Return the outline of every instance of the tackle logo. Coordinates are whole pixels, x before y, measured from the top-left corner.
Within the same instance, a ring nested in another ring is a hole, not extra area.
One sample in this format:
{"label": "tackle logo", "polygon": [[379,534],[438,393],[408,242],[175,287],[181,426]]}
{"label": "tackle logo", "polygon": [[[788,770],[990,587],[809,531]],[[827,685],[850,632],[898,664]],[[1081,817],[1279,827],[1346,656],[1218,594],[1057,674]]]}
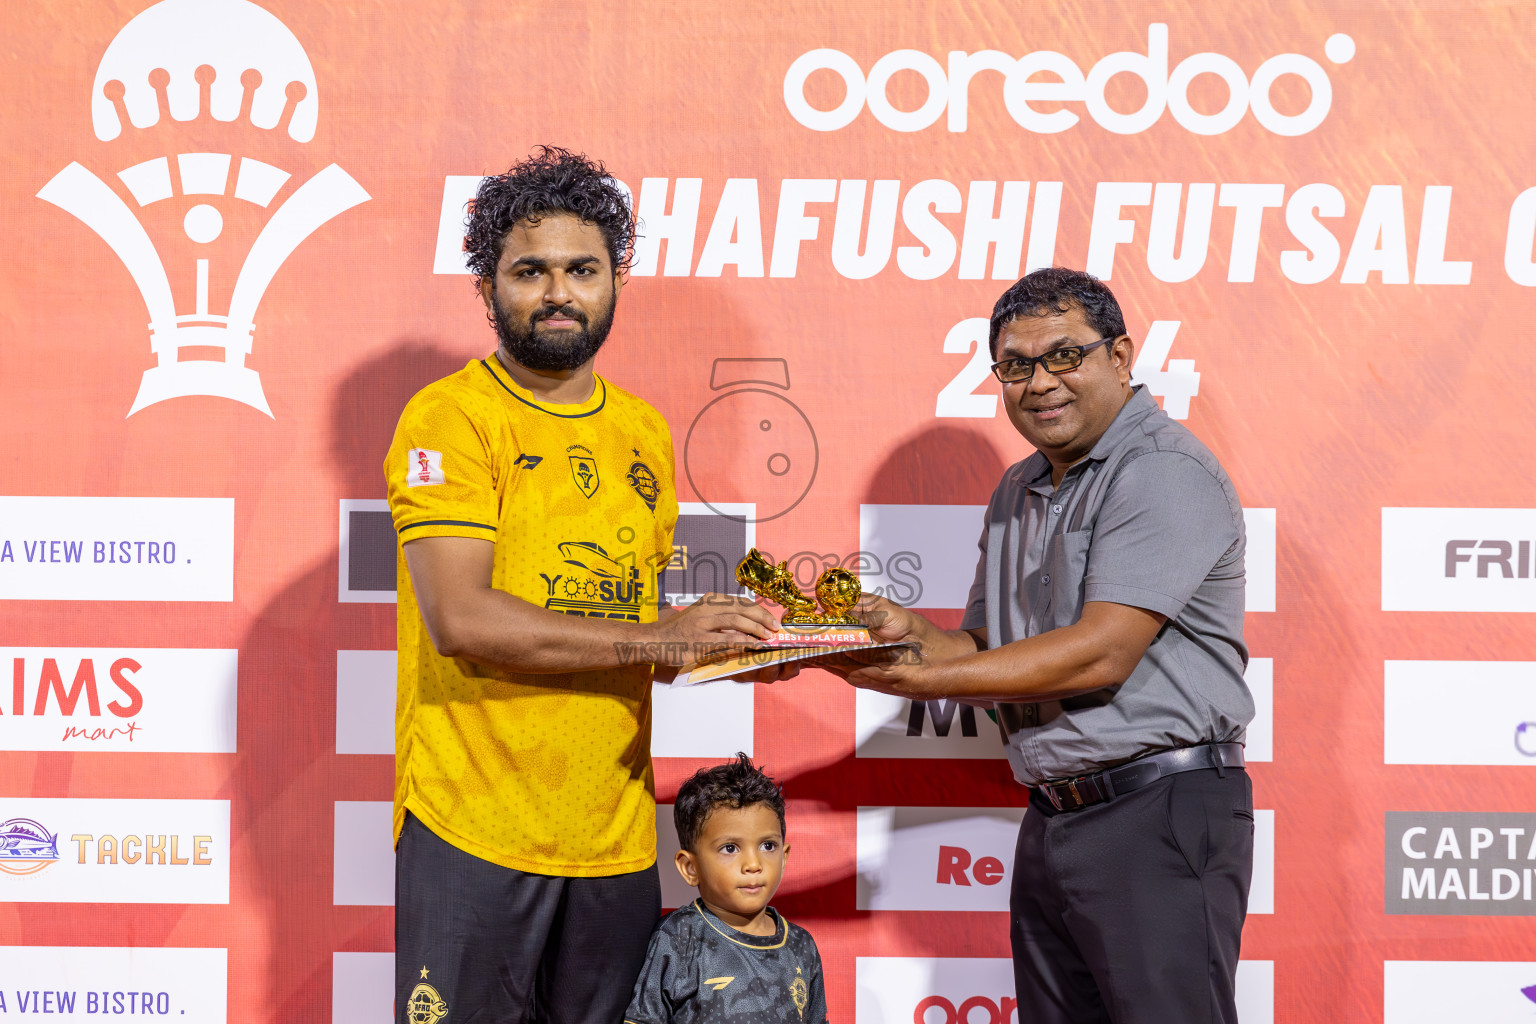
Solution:
{"label": "tackle logo", "polygon": [[[76,217],[105,241],[129,271],[145,302],[156,365],[146,370],[128,415],[169,398],[204,396],[232,399],[272,416],[258,373],[244,364],[252,350],[257,306],[284,261],[321,225],[371,197],[348,173],[333,163],[289,189],[293,173],[248,155],[203,151],[253,140],[238,122],[266,131],[281,129],[296,143],[310,143],[317,127],[319,100],[315,71],[299,40],[277,17],[248,0],[162,0],[126,23],[104,52],[90,93],[93,131],[100,142],[124,141],[114,151],[121,162],[150,138],[142,132],[153,127],[177,150],[177,124],[201,120],[194,152],[170,152],[120,168],[114,175],[134,201],[131,207],[103,177],[75,161],[57,173],[36,195]],[[209,122],[229,124],[224,145],[206,143]],[[220,350],[217,358],[181,358],[182,350]],[[255,239],[235,238],[259,210]],[[176,294],[172,279],[196,283],[190,294]],[[167,271],[167,256],[193,274]],[[164,232],[164,223],[180,223],[181,232]]]}
{"label": "tackle logo", "polygon": [[632,464],[626,477],[627,481],[652,512],[654,512],[660,491],[659,483],[653,472],[642,461],[636,461]]}
{"label": "tackle logo", "polygon": [[573,480],[580,491],[589,499],[594,495],[600,485],[597,465],[591,450],[581,445],[572,445],[567,448],[568,456]]}
{"label": "tackle logo", "polygon": [[38,822],[27,818],[13,818],[0,825],[0,871],[14,875],[26,875],[38,873],[59,860],[57,835],[51,833]]}
{"label": "tackle logo", "polygon": [[514,467],[524,466],[530,470],[536,469],[543,460],[543,456],[537,456],[525,454],[519,454],[513,463]]}

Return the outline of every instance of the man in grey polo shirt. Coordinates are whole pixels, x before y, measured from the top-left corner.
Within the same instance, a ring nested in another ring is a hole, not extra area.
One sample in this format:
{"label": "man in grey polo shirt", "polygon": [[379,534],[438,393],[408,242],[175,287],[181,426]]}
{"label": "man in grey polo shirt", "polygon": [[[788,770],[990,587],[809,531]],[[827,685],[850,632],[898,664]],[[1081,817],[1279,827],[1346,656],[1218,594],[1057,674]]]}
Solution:
{"label": "man in grey polo shirt", "polygon": [[1236,1023],[1234,980],[1252,867],[1253,796],[1240,751],[1255,706],[1244,682],[1244,529],[1241,507],[1230,480],[1209,450],[1129,381],[1134,352],[1118,305],[1106,285],[1086,274],[1054,267],[1029,274],[1006,292],[994,308],[989,339],[1009,419],[1038,452],[1007,470],[987,509],[976,575],[960,630],[948,631],[880,597],[862,606],[882,638],[914,640],[921,655],[849,671],[853,684],[919,700],[945,697],[996,708],[1014,775],[1031,792],[1016,851],[1011,898],[1011,930],[1020,1020],[1035,1024],[1157,1024]]}

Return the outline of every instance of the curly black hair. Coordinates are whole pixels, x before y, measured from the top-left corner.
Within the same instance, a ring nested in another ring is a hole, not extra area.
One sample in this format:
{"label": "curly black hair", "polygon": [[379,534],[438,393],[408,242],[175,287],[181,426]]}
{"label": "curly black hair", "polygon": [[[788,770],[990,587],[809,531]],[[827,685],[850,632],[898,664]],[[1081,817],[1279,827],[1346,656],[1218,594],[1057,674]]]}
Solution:
{"label": "curly black hair", "polygon": [[774,811],[779,819],[781,834],[787,834],[785,818],[785,801],[779,786],[750,760],[748,755],[739,751],[735,760],[713,767],[699,770],[683,784],[677,795],[674,806],[674,820],[681,848],[692,851],[711,813],[722,806],[737,809],[762,803]]}
{"label": "curly black hair", "polygon": [[626,271],[632,263],[635,233],[634,217],[629,198],[601,163],[562,148],[544,145],[503,174],[483,178],[467,214],[465,245],[468,265],[478,280],[494,278],[508,232],[522,220],[538,221],[543,215],[568,212],[596,225],[602,231],[615,274]]}
{"label": "curly black hair", "polygon": [[995,360],[1000,330],[1022,316],[1045,317],[1064,314],[1075,307],[1081,310],[1085,320],[1101,337],[1114,338],[1125,333],[1123,316],[1117,301],[1108,287],[1092,274],[1061,267],[1036,269],[1014,284],[998,299],[991,316],[988,345]]}

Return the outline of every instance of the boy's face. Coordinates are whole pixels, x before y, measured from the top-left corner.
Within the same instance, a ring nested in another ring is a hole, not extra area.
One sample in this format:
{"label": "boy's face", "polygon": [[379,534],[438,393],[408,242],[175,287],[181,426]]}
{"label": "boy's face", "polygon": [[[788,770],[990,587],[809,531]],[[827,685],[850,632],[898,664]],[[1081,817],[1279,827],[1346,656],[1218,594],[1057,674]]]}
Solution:
{"label": "boy's face", "polygon": [[780,884],[788,851],[777,814],[765,804],[754,804],[737,809],[722,807],[711,812],[693,849],[679,851],[676,858],[677,867],[689,885],[697,887],[706,904],[748,918],[753,918],[766,907]]}

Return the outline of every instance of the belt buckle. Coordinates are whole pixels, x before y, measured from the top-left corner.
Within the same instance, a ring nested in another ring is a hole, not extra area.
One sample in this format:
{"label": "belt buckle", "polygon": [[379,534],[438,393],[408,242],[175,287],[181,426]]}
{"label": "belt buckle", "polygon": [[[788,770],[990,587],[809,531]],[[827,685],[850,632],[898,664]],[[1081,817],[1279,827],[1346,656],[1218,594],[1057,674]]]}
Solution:
{"label": "belt buckle", "polygon": [[[1070,778],[1062,782],[1044,784],[1043,788],[1047,797],[1057,811],[1074,810],[1086,806],[1086,802],[1078,791],[1077,784],[1078,778]],[[1060,794],[1063,788],[1070,793],[1073,802],[1070,806],[1065,803]]]}

